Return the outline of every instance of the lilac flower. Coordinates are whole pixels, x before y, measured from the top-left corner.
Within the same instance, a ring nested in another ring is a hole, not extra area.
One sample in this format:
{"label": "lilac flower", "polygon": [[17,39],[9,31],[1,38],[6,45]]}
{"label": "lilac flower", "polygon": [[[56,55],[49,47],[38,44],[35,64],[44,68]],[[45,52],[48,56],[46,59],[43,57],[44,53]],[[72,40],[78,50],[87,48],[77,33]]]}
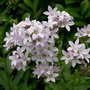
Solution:
{"label": "lilac flower", "polygon": [[[55,39],[58,39],[59,37],[57,33],[59,29],[60,28],[58,27],[63,28],[65,27],[69,32],[70,30],[70,26],[72,26],[74,24],[73,19],[74,18],[67,13],[68,12],[62,11],[63,12],[57,11],[57,8],[52,9],[49,5],[48,7],[48,11],[44,12],[44,14],[48,16],[48,21],[42,21],[42,22],[34,20],[31,21],[28,16],[25,20],[24,20],[20,22],[17,24],[13,24],[13,27],[11,27],[11,31],[6,33],[6,36],[4,40],[5,42],[4,46],[7,50],[12,48],[16,50],[14,51],[12,51],[12,55],[8,57],[11,61],[11,67],[14,69],[21,70],[22,68],[25,72],[25,68],[27,65],[31,60],[35,62],[36,66],[34,67],[36,67],[33,72],[34,75],[38,77],[38,78],[43,77],[45,78],[46,82],[53,81],[51,82],[55,82],[55,78],[59,75],[58,73],[59,69],[58,68],[54,63],[59,61],[57,56],[58,52],[58,48],[56,47],[55,46]],[[73,59],[75,59],[75,55],[74,54],[76,53],[77,59],[76,57],[77,60],[82,58],[87,60],[88,63],[89,61],[89,49],[87,53],[84,53],[87,51],[85,47],[86,46],[81,45],[81,47],[79,46],[80,48],[76,48],[79,45],[77,43],[77,45],[73,43],[73,45],[69,44],[72,46],[70,48],[69,46],[68,52],[63,51],[64,56],[61,58],[66,61],[65,62],[66,64],[70,62],[74,62],[73,66],[75,66],[79,61],[78,62]],[[83,53],[81,49],[85,49],[84,50]],[[74,47],[77,50],[75,51]],[[75,53],[71,53],[74,51]],[[78,52],[79,50],[79,54]]]}
{"label": "lilac flower", "polygon": [[48,15],[48,19],[50,22],[50,20],[54,22],[55,22],[55,26],[63,28],[65,27],[69,32],[70,30],[70,26],[74,25],[73,19],[74,18],[67,13],[68,12],[62,11],[63,12],[57,11],[57,8],[52,9],[49,5],[48,7],[48,11],[44,12],[45,15]]}
{"label": "lilac flower", "polygon": [[57,22],[52,20],[53,19],[49,19],[48,22],[44,21],[42,22],[43,26],[49,28],[49,29],[53,29],[57,24]]}
{"label": "lilac flower", "polygon": [[56,73],[59,71],[58,67],[54,66],[50,66],[41,64],[42,65],[37,66],[36,69],[35,68],[33,73],[35,76],[36,74],[39,79],[40,77],[41,76],[47,78],[45,79],[47,83],[48,82],[50,81],[55,82],[55,77],[56,77],[60,74]]}
{"label": "lilac flower", "polygon": [[28,57],[28,53],[23,54],[25,53],[23,53],[23,49],[22,49],[19,47],[18,46],[17,51],[13,51],[13,55],[11,56],[9,56],[9,58],[11,61],[11,67],[13,68],[17,68],[15,69],[19,70],[23,69],[25,72],[25,68],[27,64],[27,61],[30,61],[30,58]]}
{"label": "lilac flower", "polygon": [[86,49],[85,44],[79,44],[79,40],[78,38],[75,42],[74,44],[72,41],[69,41],[69,43],[70,47],[67,48],[67,52],[63,50],[62,52],[63,54],[63,58],[62,56],[61,60],[65,60],[65,62],[66,64],[70,62],[71,62],[73,67],[76,67],[74,66],[78,63],[79,64],[83,64],[81,63],[87,61],[87,63],[89,63],[90,55],[89,53],[90,51],[89,47],[88,49]]}
{"label": "lilac flower", "polygon": [[65,60],[65,64],[67,64],[75,57],[73,57],[71,52],[67,52],[63,50],[62,51],[62,52],[64,56],[61,57],[61,60]]}
{"label": "lilac flower", "polygon": [[50,6],[48,6],[48,11],[44,12],[45,15],[48,15],[48,19],[52,19],[52,18],[56,17],[56,15],[60,12],[56,10],[58,9],[56,8],[52,9],[52,7]]}
{"label": "lilac flower", "polygon": [[79,29],[78,27],[77,31],[78,31],[75,35],[78,37],[82,37],[86,36],[90,37],[90,24],[86,25],[88,26],[84,26],[84,28]]}

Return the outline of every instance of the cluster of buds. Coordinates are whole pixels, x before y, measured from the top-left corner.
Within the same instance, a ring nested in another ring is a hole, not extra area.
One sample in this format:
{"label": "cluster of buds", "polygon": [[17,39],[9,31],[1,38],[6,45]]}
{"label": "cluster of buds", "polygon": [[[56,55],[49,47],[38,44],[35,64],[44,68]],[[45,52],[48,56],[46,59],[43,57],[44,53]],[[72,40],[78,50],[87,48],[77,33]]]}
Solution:
{"label": "cluster of buds", "polygon": [[30,20],[29,17],[24,20],[26,21],[21,21],[21,22],[17,24],[13,24],[13,27],[11,27],[11,31],[6,33],[6,36],[4,40],[6,43],[5,42],[4,46],[6,49],[7,50],[13,48],[17,50],[13,51],[11,56],[9,56],[9,58],[11,61],[11,67],[14,69],[21,70],[22,68],[25,72],[26,68],[25,68],[29,62],[31,65],[33,61],[37,64],[36,65],[34,69],[33,74],[39,78],[42,77],[44,77],[47,82],[51,81],[55,82],[55,76],[56,78],[59,74],[58,73],[59,69],[57,65],[55,65],[55,62],[58,62],[57,53],[58,55],[58,49],[59,48],[55,47],[55,39],[58,39],[59,37],[57,33],[59,29],[59,27],[64,28],[62,27],[66,27],[67,30],[70,31],[70,27],[68,26],[72,26],[74,24],[73,19],[67,12],[63,11],[62,12],[58,11],[57,12],[57,8],[52,9],[49,5],[48,8],[49,11],[44,12],[45,15],[48,15],[48,21],[44,21],[40,22],[35,20]]}

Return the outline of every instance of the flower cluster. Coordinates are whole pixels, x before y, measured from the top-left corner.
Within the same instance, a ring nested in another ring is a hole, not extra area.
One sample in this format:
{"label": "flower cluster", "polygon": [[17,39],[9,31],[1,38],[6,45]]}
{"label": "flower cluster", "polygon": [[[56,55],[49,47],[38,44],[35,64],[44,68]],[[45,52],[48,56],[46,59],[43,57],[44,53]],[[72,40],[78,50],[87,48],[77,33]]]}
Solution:
{"label": "flower cluster", "polygon": [[85,63],[85,61],[89,63],[90,53],[89,55],[90,49],[86,49],[85,44],[84,43],[80,44],[79,45],[79,40],[78,38],[75,42],[74,44],[72,41],[69,41],[69,43],[70,47],[67,48],[67,52],[63,50],[62,51],[63,55],[61,59],[62,59],[63,61],[64,59],[66,64],[70,62],[71,62],[73,67],[75,67],[76,64],[79,63],[77,64],[81,64]]}
{"label": "flower cluster", "polygon": [[48,7],[48,11],[44,12],[45,15],[48,15],[48,19],[54,21],[52,22],[56,22],[56,24],[55,25],[62,28],[64,27],[69,31],[70,31],[70,27],[68,27],[74,25],[73,19],[74,18],[67,13],[68,12],[62,11],[63,12],[57,11],[57,8],[52,9],[49,5]]}
{"label": "flower cluster", "polygon": [[57,11],[57,9],[56,8],[52,9],[49,5],[48,8],[49,11],[43,13],[47,15],[48,15],[48,21],[44,21],[40,22],[35,20],[30,20],[29,17],[17,24],[13,24],[13,27],[11,27],[11,31],[6,33],[6,36],[4,40],[6,43],[5,42],[4,46],[6,49],[7,50],[13,48],[17,50],[13,51],[11,56],[9,56],[9,58],[11,61],[11,66],[14,70],[15,67],[18,71],[19,70],[23,69],[25,72],[25,67],[26,67],[28,63],[32,63],[34,61],[36,63],[36,67],[34,69],[33,74],[38,77],[38,78],[43,77],[45,78],[47,82],[51,81],[55,82],[55,77],[59,76],[58,75],[59,68],[55,64],[55,62],[58,62],[57,53],[58,55],[58,49],[59,48],[55,47],[55,39],[58,39],[59,37],[57,33],[59,29],[59,27],[64,28],[62,27],[66,27],[69,32],[70,30],[70,26],[74,24],[73,19],[67,12],[63,11],[64,12]]}
{"label": "flower cluster", "polygon": [[28,58],[28,53],[25,52],[24,54],[24,50],[22,48],[18,47],[17,46],[17,51],[13,51],[13,55],[11,56],[9,56],[9,58],[11,61],[11,65],[14,70],[15,67],[18,71],[19,70],[23,69],[25,72],[25,66],[27,65],[27,61],[28,62],[31,60],[29,56]]}
{"label": "flower cluster", "polygon": [[79,31],[74,35],[77,36],[79,38],[87,36],[88,38],[88,42],[90,42],[90,24],[88,24],[87,27],[85,25],[84,28],[79,29],[78,27],[77,31]]}
{"label": "flower cluster", "polygon": [[57,66],[53,66],[43,65],[38,65],[40,66],[36,66],[36,68],[33,73],[35,74],[33,75],[37,75],[39,79],[40,76],[45,77],[46,77],[46,82],[53,81],[51,82],[55,82],[55,77],[56,77],[60,74],[56,73],[60,70],[59,69]]}

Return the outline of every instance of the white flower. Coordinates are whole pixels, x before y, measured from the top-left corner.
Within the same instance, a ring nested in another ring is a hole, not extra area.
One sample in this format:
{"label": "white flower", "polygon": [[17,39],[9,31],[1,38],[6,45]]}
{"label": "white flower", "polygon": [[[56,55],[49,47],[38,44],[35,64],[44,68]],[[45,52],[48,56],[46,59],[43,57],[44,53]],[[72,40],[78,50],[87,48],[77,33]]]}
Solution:
{"label": "white flower", "polygon": [[75,42],[75,44],[71,41],[69,41],[69,45],[72,46],[67,49],[68,51],[72,51],[74,56],[78,56],[76,57],[79,58],[84,59],[84,55],[89,53],[89,51],[85,48],[85,44],[79,44],[79,40],[78,38]]}
{"label": "white flower", "polygon": [[6,33],[6,38],[3,40],[7,42],[5,43],[4,46],[5,47],[8,49],[13,47],[17,45],[19,46],[23,46],[22,45],[27,43],[26,34],[25,28],[20,28],[22,27],[18,28],[17,25],[14,25],[11,29],[10,35],[9,33]]}
{"label": "white flower", "polygon": [[53,74],[49,76],[46,78],[46,82],[53,81],[51,82],[55,82],[55,78],[60,75],[56,73],[53,73]]}
{"label": "white flower", "polygon": [[56,29],[51,30],[49,35],[48,42],[51,43],[55,43],[55,38],[58,39],[59,37],[57,33],[58,32],[58,28],[54,28]]}
{"label": "white flower", "polygon": [[28,16],[26,19],[25,17],[25,21],[21,21],[20,23],[16,25],[14,23],[14,27],[19,28],[27,28],[31,26],[31,22]]}
{"label": "white flower", "polygon": [[78,32],[74,35],[77,36],[79,38],[85,36],[86,36],[86,35],[83,30],[82,28],[81,31],[78,27],[77,30]]}
{"label": "white flower", "polygon": [[74,58],[71,52],[67,52],[63,50],[62,49],[63,57],[62,55],[61,60],[65,60],[65,64],[67,64]]}
{"label": "white flower", "polygon": [[9,56],[9,58],[11,61],[11,66],[12,68],[16,68],[17,70],[21,70],[22,68],[25,72],[25,68],[27,64],[27,61],[30,61],[30,58],[28,57],[28,53],[25,53],[24,55],[23,51],[24,53],[23,49],[18,47],[17,50],[18,51],[13,51],[13,55],[11,56]]}
{"label": "white flower", "polygon": [[52,7],[50,6],[48,6],[48,11],[44,12],[45,15],[48,15],[48,19],[51,19],[57,16],[57,13],[59,13],[59,11],[57,11],[57,8],[52,9]]}
{"label": "white flower", "polygon": [[72,41],[69,41],[69,45],[72,46],[67,49],[68,51],[73,50],[76,52],[78,49],[79,48],[83,45],[80,44],[79,46],[79,39],[77,39],[74,44]]}
{"label": "white flower", "polygon": [[79,38],[87,36],[88,38],[88,40],[86,41],[90,42],[90,24],[86,25],[88,26],[84,26],[84,28],[79,29],[78,27],[77,30],[78,32],[74,35],[77,36]]}
{"label": "white flower", "polygon": [[60,15],[59,14],[58,23],[57,25],[62,28],[65,27],[69,32],[70,30],[70,26],[74,25],[73,19],[74,18],[67,13],[68,12],[62,11]]}
{"label": "white flower", "polygon": [[73,67],[75,67],[77,63],[80,64],[81,64],[81,61],[76,58],[71,60],[72,66]]}
{"label": "white flower", "polygon": [[4,40],[6,43],[2,46],[6,48],[6,50],[7,50],[13,47],[14,45],[14,43],[13,43],[11,35],[7,32],[6,33],[6,38],[5,36]]}
{"label": "white flower", "polygon": [[59,71],[58,67],[54,66],[50,66],[41,64],[42,65],[37,66],[36,69],[34,69],[33,73],[35,76],[36,74],[39,79],[41,76],[46,78],[46,82],[53,81],[51,82],[55,82],[55,77],[56,77],[60,74],[56,73]]}
{"label": "white flower", "polygon": [[49,62],[53,64],[53,63],[58,61],[57,57],[57,53],[58,49],[57,48],[47,44],[47,45],[41,48],[41,46],[38,46],[34,49],[36,50],[31,51],[33,52],[32,60],[36,61],[37,65],[41,62],[42,63],[44,63]]}
{"label": "white flower", "polygon": [[75,67],[76,64],[83,64],[81,63],[87,61],[89,64],[90,54],[89,55],[90,50],[89,48],[87,49],[86,50],[85,44],[79,44],[79,40],[78,38],[75,42],[74,44],[72,41],[69,41],[70,48],[69,46],[67,49],[67,53],[66,51],[62,51],[62,52],[64,56],[60,59],[65,60],[65,62],[66,64],[70,62],[71,62],[73,67]]}
{"label": "white flower", "polygon": [[46,67],[45,65],[40,65],[36,67],[33,72],[34,75],[37,75],[38,79],[39,78],[44,75]]}
{"label": "white flower", "polygon": [[[70,31],[70,26],[72,26],[74,24],[72,16],[70,16],[67,12],[63,11],[61,12],[57,10],[57,8],[52,9],[49,5],[48,7],[48,11],[44,12],[44,14],[48,16],[48,21],[42,21],[42,22],[34,20],[31,21],[29,18],[29,17],[22,21],[17,24],[13,24],[13,28],[12,26],[10,30],[12,30],[8,33],[6,33],[6,38],[3,40],[7,43],[4,44],[4,46],[7,49],[13,48],[12,54],[9,58],[11,61],[11,66],[14,70],[15,67],[17,70],[21,70],[21,69],[25,70],[25,68],[27,65],[27,63],[31,61],[31,60],[35,62],[36,66],[36,67],[33,72],[33,74],[37,76],[38,78],[43,77],[45,78],[48,83],[50,81],[55,82],[55,78],[59,75],[58,74],[57,72],[59,71],[57,67],[56,65],[55,67],[55,62],[58,62],[58,58],[57,56],[58,52],[58,48],[55,47],[55,39],[58,39],[59,37],[57,33],[58,33],[59,27],[61,28],[65,28],[64,27],[69,31]],[[74,44],[72,41],[73,45],[69,44],[72,46],[68,48],[67,52],[63,51],[63,55],[62,60],[66,60],[65,61],[66,64],[70,62],[71,62],[74,67],[77,64],[75,63],[79,63],[80,60],[78,59],[86,59],[87,62],[89,62],[89,49],[87,53],[87,50],[84,45],[80,44],[82,45],[80,47],[79,43],[74,45]],[[83,48],[83,52],[82,50]]]}
{"label": "white flower", "polygon": [[[45,15],[48,15],[48,20],[50,23],[55,22],[55,26],[63,28],[65,27],[69,32],[70,30],[70,26],[74,25],[73,19],[74,18],[67,13],[68,12],[62,11],[63,12],[57,11],[57,8],[52,9],[49,5],[48,7],[48,11],[44,12]],[[52,25],[52,24],[51,23],[51,25]]]}
{"label": "white flower", "polygon": [[51,20],[53,19],[49,19],[48,22],[44,21],[42,22],[43,26],[49,28],[49,29],[53,29],[54,27],[57,23],[58,22]]}
{"label": "white flower", "polygon": [[34,40],[40,37],[40,38],[44,38],[43,31],[43,27],[39,21],[34,20],[30,23],[32,23],[32,26],[31,27],[27,29],[27,32],[30,36],[32,33],[32,39]]}

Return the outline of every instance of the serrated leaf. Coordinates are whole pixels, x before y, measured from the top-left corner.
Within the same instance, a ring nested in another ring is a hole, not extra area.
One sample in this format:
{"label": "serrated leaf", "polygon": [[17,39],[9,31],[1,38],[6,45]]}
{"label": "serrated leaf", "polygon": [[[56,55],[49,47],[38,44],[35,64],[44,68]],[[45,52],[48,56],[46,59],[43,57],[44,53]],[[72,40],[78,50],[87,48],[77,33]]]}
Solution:
{"label": "serrated leaf", "polygon": [[81,15],[84,15],[88,9],[89,8],[89,4],[90,4],[88,0],[84,0],[84,2],[83,0],[80,6],[82,11],[81,10]]}

